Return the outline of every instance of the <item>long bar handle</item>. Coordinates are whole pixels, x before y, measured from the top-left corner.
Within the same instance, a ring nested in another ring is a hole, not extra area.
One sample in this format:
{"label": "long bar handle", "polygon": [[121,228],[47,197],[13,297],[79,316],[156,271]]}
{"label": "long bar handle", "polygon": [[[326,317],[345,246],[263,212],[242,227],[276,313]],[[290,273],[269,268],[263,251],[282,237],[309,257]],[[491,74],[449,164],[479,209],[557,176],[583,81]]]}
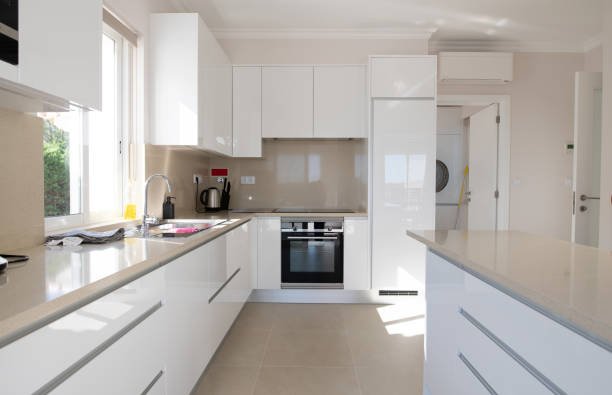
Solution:
{"label": "long bar handle", "polygon": [[591,200],[600,200],[600,197],[594,197],[585,195],[587,194],[583,194],[580,196],[580,200],[582,201]]}
{"label": "long bar handle", "polygon": [[317,236],[309,237],[296,237],[290,236],[286,238],[290,240],[322,240],[320,239],[327,240],[336,240],[339,238],[337,237],[315,237]]}

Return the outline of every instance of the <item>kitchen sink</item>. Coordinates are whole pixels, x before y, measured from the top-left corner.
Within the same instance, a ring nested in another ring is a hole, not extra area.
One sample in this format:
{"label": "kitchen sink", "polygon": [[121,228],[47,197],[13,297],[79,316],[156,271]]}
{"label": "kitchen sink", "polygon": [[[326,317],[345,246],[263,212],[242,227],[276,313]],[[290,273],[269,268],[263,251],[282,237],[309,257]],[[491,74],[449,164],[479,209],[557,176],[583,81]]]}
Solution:
{"label": "kitchen sink", "polygon": [[[149,225],[149,232],[147,237],[164,238],[187,237],[206,230],[228,221],[224,219],[211,220],[189,219],[173,219],[171,220],[163,220],[159,225]],[[127,237],[144,237],[141,230],[141,224],[132,231],[128,233]]]}

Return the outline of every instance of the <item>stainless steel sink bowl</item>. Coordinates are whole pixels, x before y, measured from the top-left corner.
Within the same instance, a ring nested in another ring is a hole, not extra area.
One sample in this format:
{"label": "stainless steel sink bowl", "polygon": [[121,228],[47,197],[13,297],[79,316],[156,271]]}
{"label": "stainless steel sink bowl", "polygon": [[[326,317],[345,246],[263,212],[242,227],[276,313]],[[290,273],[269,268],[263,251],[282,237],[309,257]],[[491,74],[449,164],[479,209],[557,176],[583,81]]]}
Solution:
{"label": "stainless steel sink bowl", "polygon": [[[227,221],[224,219],[208,220],[192,219],[173,219],[171,220],[164,220],[158,225],[150,225],[148,234],[146,237],[164,238],[187,237],[206,230]],[[128,231],[129,235],[126,237],[145,237],[142,232],[140,224],[133,233]]]}

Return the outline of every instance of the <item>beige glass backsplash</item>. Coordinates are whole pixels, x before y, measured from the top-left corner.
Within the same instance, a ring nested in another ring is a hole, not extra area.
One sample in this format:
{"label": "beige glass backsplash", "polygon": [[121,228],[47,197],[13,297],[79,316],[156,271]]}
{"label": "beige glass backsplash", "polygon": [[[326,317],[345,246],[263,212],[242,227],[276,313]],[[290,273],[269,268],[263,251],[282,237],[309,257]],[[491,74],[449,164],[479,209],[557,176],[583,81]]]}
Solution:
{"label": "beige glass backsplash", "polygon": [[[263,158],[258,159],[218,158],[210,158],[210,168],[225,167],[230,168],[230,180],[232,184],[230,207],[235,208],[345,208],[365,211],[367,204],[367,140],[264,140],[263,145]],[[240,184],[240,176],[255,176],[255,185]]]}

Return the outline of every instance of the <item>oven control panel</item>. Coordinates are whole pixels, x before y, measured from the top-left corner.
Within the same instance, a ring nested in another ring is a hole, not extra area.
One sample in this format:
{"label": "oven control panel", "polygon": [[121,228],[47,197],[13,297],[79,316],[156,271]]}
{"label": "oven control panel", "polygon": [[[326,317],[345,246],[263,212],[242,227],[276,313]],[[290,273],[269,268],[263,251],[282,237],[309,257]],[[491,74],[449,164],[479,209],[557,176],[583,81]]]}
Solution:
{"label": "oven control panel", "polygon": [[306,217],[304,218],[283,218],[281,221],[281,232],[343,232],[343,218],[311,218]]}

